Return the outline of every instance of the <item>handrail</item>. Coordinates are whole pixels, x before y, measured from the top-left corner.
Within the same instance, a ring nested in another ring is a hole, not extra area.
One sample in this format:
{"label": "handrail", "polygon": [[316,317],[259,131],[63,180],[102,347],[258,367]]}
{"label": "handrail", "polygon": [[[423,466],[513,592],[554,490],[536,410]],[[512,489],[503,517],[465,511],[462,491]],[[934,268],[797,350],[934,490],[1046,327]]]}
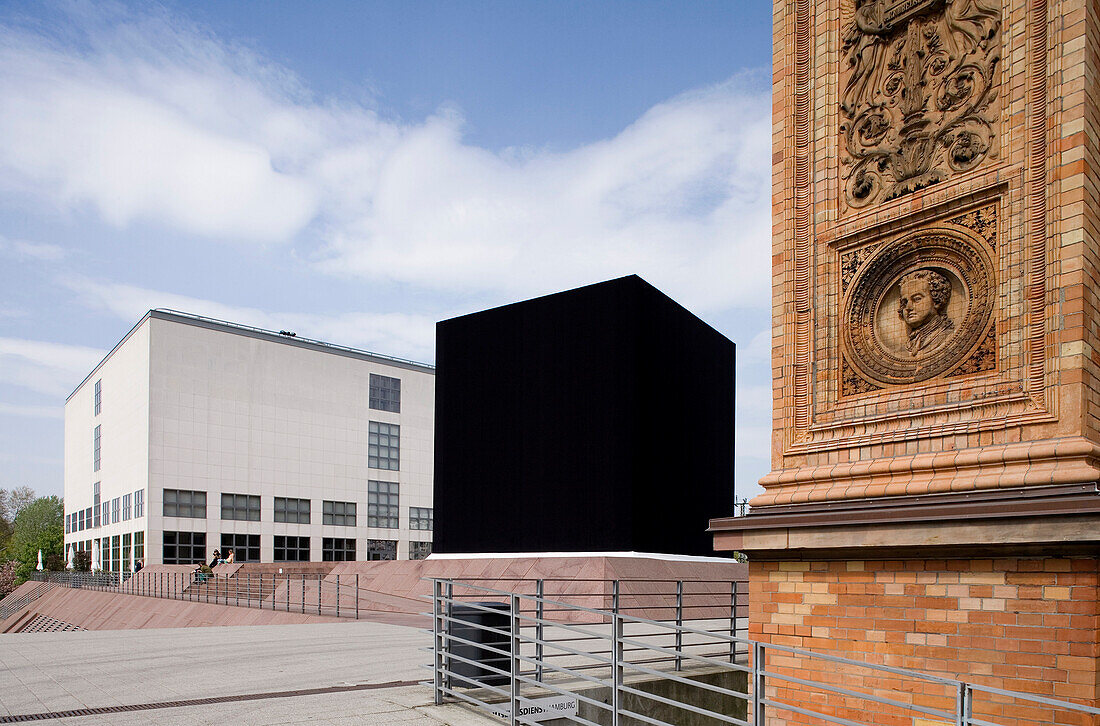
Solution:
{"label": "handrail", "polygon": [[[593,608],[542,595],[533,595],[477,584],[487,579],[424,578],[432,582],[433,688],[437,705],[452,697],[504,717],[510,725],[537,723],[522,714],[539,708],[545,694],[574,697],[575,712],[552,714],[572,723],[591,724],[582,707],[596,701],[611,712],[611,724],[629,719],[657,726],[674,726],[677,720],[663,720],[661,707],[690,712],[727,723],[765,726],[767,713],[794,713],[845,726],[874,726],[876,712],[903,713],[958,726],[1010,726],[1019,723],[1017,716],[1000,716],[977,709],[975,699],[982,694],[1029,703],[1072,714],[1100,715],[1100,708],[1054,698],[975,684],[960,679],[740,637],[736,625],[725,632],[696,621],[684,622],[681,609],[676,620],[658,620],[622,612],[620,583],[615,583],[612,609]],[[746,720],[726,708],[710,709],[706,700],[689,699],[636,686],[633,678],[666,681],[707,691],[716,698],[740,702]],[[791,664],[791,656],[885,675],[868,684],[857,681],[825,682]],[[563,620],[547,621],[543,615],[551,606],[590,617],[582,626]],[[507,698],[506,704],[494,704],[459,689],[477,686]],[[492,607],[463,601],[477,596],[503,600]],[[503,675],[508,670],[507,687],[497,687],[485,679]],[[914,693],[941,693],[940,701],[914,698]],[[655,710],[641,710],[637,699],[650,699]],[[925,684],[922,688],[895,682],[898,678]],[[490,657],[509,662],[509,668],[491,664]],[[458,605],[480,615],[476,617],[454,610]],[[553,627],[556,635],[545,635],[542,626]],[[699,651],[722,645],[722,653]],[[849,705],[876,704],[873,710]],[[706,681],[697,680],[703,675],[720,677]],[[635,700],[624,706],[624,694]],[[594,687],[609,695],[595,696]]]}

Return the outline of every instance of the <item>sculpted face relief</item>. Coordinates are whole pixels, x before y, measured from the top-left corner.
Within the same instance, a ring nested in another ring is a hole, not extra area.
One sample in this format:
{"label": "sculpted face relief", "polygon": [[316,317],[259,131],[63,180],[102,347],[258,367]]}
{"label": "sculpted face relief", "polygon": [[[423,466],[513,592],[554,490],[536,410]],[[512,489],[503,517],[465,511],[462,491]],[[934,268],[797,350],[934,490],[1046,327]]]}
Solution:
{"label": "sculpted face relief", "polygon": [[943,345],[954,330],[954,323],[945,312],[951,295],[951,283],[946,277],[932,270],[919,270],[904,276],[899,283],[900,295],[897,312],[908,328],[907,350],[915,357],[935,350]]}

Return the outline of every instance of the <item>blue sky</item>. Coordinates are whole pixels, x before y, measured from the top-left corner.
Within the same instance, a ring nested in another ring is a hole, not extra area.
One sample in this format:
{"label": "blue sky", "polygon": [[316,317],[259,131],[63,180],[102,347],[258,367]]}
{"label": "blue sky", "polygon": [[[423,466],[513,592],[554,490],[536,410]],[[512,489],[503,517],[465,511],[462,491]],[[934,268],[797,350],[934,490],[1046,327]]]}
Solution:
{"label": "blue sky", "polygon": [[428,362],[433,361],[434,323],[443,318],[636,272],[738,343],[737,491],[751,497],[768,466],[770,418],[770,2],[722,2],[284,2],[251,0],[215,3],[4,3],[0,10],[0,318],[0,487],[30,485],[42,494],[62,494],[64,398],[149,307],[167,307]]}

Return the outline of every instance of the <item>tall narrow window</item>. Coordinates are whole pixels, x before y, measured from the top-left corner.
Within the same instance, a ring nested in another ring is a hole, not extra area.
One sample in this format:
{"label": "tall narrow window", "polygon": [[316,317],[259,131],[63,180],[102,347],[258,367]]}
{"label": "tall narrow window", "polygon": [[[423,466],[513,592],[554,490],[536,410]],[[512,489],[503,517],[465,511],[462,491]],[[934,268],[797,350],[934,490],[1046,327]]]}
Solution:
{"label": "tall narrow window", "polygon": [[134,492],[134,517],[137,518],[144,516],[144,489],[141,489]]}
{"label": "tall narrow window", "polygon": [[400,413],[400,405],[401,383],[400,379],[370,373],[369,382],[369,407],[373,409]]}
{"label": "tall narrow window", "polygon": [[101,386],[101,379],[95,382],[94,389],[94,415],[98,416],[101,412],[102,393]]}
{"label": "tall narrow window", "polygon": [[121,569],[124,571],[132,571],[131,540],[131,533],[126,533],[122,535],[122,552],[121,556],[122,560],[122,565]]}
{"label": "tall narrow window", "polygon": [[127,494],[122,496],[122,520],[126,521],[131,519],[132,507],[132,494]]}
{"label": "tall narrow window", "polygon": [[112,507],[112,517],[111,522],[112,524],[120,522],[120,514],[121,510],[120,499],[121,498],[117,497],[111,501]]}
{"label": "tall narrow window", "polygon": [[143,560],[145,555],[144,550],[144,532],[135,532],[133,536],[134,556],[135,560]]}
{"label": "tall narrow window", "polygon": [[371,468],[389,470],[399,470],[399,452],[400,430],[399,425],[368,421],[368,466]]}
{"label": "tall narrow window", "polygon": [[93,505],[92,509],[93,515],[93,526],[97,527],[101,526],[101,482],[95,482],[93,485]]}
{"label": "tall narrow window", "polygon": [[98,472],[101,466],[101,426],[97,425],[94,429],[93,440],[93,471]]}

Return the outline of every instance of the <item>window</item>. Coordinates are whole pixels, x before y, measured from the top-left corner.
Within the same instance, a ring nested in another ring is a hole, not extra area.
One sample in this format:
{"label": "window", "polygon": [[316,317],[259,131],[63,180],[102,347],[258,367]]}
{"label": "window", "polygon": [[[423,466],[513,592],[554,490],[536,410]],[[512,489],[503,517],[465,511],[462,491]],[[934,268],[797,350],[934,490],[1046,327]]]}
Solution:
{"label": "window", "polygon": [[206,518],[206,492],[200,491],[166,489],[162,491],[164,496],[163,507],[163,516],[199,518]]}
{"label": "window", "polygon": [[93,438],[93,471],[96,472],[100,471],[101,465],[101,426],[97,425],[94,429]]}
{"label": "window", "polygon": [[110,571],[110,537],[103,537],[100,541],[100,559],[99,566],[102,571]]}
{"label": "window", "polygon": [[132,509],[132,494],[127,494],[122,496],[122,520],[126,521],[131,519]]}
{"label": "window", "polygon": [[137,518],[144,516],[144,489],[134,491],[134,517]]}
{"label": "window", "polygon": [[397,482],[387,482],[370,480],[368,484],[368,527],[391,528],[395,529],[399,527],[399,486]]}
{"label": "window", "polygon": [[221,498],[221,519],[226,520],[260,521],[260,496],[222,493]]}
{"label": "window", "polygon": [[92,516],[92,508],[90,507],[84,510],[85,528],[92,528],[93,517]]}
{"label": "window", "polygon": [[71,525],[72,521],[72,513],[65,515],[65,533],[67,534],[71,533],[72,529]]}
{"label": "window", "polygon": [[95,482],[93,485],[93,505],[92,509],[93,513],[93,527],[101,527],[101,482]]}
{"label": "window", "polygon": [[356,502],[323,501],[323,524],[327,525],[346,526],[356,526]]}
{"label": "window", "polygon": [[310,561],[310,537],[284,536],[275,535],[274,540],[274,561]]}
{"label": "window", "polygon": [[369,382],[369,408],[374,409],[400,413],[400,379],[370,373]]}
{"label": "window", "polygon": [[133,536],[134,556],[135,560],[143,560],[145,556],[144,549],[144,532],[135,532]]}
{"label": "window", "polygon": [[370,468],[390,470],[399,470],[399,425],[369,421],[368,426],[368,464]]}
{"label": "window", "polygon": [[393,540],[383,540],[367,539],[367,560],[396,560],[397,542]]}
{"label": "window", "polygon": [[229,549],[234,551],[234,562],[258,562],[260,558],[260,534],[230,534],[222,533],[221,538],[221,550],[223,557],[227,557]]}
{"label": "window", "polygon": [[409,544],[410,545],[409,556],[410,560],[419,560],[426,559],[432,552],[432,542],[411,541]]}
{"label": "window", "polygon": [[110,501],[106,501],[101,504],[102,512],[102,522],[104,526],[109,525],[110,523]]}
{"label": "window", "polygon": [[306,499],[299,499],[275,497],[274,518],[275,522],[280,522],[310,524],[310,500]]}
{"label": "window", "polygon": [[132,571],[131,544],[132,535],[129,533],[122,534],[122,557],[121,562],[123,571]]}
{"label": "window", "polygon": [[206,532],[189,532],[163,531],[163,564],[201,564],[205,562],[206,538]]}
{"label": "window", "polygon": [[118,523],[120,520],[120,499],[121,498],[117,497],[112,500],[112,518],[111,523]]}
{"label": "window", "polygon": [[110,571],[114,572],[118,572],[121,567],[120,544],[120,535],[115,535],[109,539],[111,539],[111,564]]}
{"label": "window", "polygon": [[323,538],[323,545],[322,560],[327,562],[354,561],[356,560],[356,540],[352,538]]}
{"label": "window", "polygon": [[409,514],[409,528],[412,530],[427,530],[429,531],[433,529],[433,508],[410,507]]}
{"label": "window", "polygon": [[101,412],[102,391],[101,388],[101,379],[95,382],[94,389],[94,415],[98,416]]}

